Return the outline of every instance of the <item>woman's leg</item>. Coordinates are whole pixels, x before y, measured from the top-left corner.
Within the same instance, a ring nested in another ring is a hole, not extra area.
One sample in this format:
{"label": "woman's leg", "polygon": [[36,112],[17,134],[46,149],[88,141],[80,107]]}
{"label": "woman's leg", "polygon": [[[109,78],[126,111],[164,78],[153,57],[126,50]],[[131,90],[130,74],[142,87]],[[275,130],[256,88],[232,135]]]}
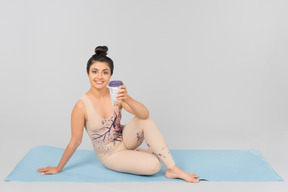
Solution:
{"label": "woman's leg", "polygon": [[152,175],[160,171],[161,167],[161,164],[157,157],[151,153],[147,153],[133,150],[137,148],[143,143],[144,137],[143,122],[145,126],[145,121],[140,121],[139,125],[139,118],[134,117],[124,126],[122,134],[123,142],[120,147],[116,152],[109,155],[104,159],[101,159],[101,161],[105,167],[114,170],[121,172],[143,175]]}
{"label": "woman's leg", "polygon": [[150,151],[156,154],[157,156],[167,168],[165,175],[168,178],[180,178],[185,180],[189,182],[200,182],[195,178],[199,177],[197,175],[192,173],[188,173],[180,169],[175,163],[170,153],[166,143],[161,133],[152,118],[150,116],[148,119],[144,120],[134,117],[126,124],[123,133],[123,141],[127,149],[135,149],[140,146],[144,138],[149,147],[149,151],[147,151],[149,155]]}
{"label": "woman's leg", "polygon": [[[189,182],[198,182],[198,180],[194,178],[199,176],[187,173],[180,169],[175,163],[171,155],[164,139],[161,133],[151,117],[145,120],[134,117],[126,124],[123,130],[123,145],[125,145],[123,150],[114,153],[110,155],[102,162],[105,167],[118,171],[131,173],[143,175],[151,175],[157,173],[161,168],[161,164],[157,158],[158,157],[167,168],[165,175],[169,178],[181,178]],[[140,151],[133,151],[141,145],[144,139],[152,152],[154,152],[157,156],[152,155],[151,153],[147,153]]]}
{"label": "woman's leg", "polygon": [[125,126],[123,132],[123,141],[127,149],[131,149],[131,150],[135,149],[140,146],[144,138],[151,151],[155,153],[159,159],[166,167],[168,169],[174,166],[176,164],[175,163],[172,157],[165,141],[160,131],[151,117],[145,120],[140,119],[136,117],[133,117]]}
{"label": "woman's leg", "polygon": [[161,164],[157,158],[153,155],[148,153],[131,150],[124,149],[124,150],[116,152],[115,153],[110,155],[103,160],[102,161],[103,165],[108,168],[114,170],[121,172],[136,174],[141,175],[152,175],[160,171],[161,167]]}

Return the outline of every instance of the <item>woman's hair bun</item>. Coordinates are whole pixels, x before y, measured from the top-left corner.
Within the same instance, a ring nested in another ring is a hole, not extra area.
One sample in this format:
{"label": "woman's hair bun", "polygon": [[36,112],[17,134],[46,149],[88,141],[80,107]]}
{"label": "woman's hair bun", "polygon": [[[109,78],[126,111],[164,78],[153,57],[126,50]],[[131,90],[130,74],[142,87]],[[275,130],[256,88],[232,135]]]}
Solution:
{"label": "woman's hair bun", "polygon": [[106,46],[97,46],[95,49],[95,54],[101,54],[106,56],[107,55],[108,47]]}

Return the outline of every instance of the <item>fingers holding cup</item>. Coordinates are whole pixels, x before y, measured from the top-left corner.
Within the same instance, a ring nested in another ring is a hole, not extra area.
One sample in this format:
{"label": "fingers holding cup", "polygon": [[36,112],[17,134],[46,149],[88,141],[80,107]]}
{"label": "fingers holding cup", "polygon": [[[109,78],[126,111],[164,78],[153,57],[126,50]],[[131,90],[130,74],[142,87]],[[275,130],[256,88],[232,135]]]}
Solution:
{"label": "fingers holding cup", "polygon": [[128,95],[127,90],[125,85],[121,85],[123,86],[119,86],[119,91],[118,89],[116,98],[117,100],[121,100],[125,102],[126,98],[127,100]]}

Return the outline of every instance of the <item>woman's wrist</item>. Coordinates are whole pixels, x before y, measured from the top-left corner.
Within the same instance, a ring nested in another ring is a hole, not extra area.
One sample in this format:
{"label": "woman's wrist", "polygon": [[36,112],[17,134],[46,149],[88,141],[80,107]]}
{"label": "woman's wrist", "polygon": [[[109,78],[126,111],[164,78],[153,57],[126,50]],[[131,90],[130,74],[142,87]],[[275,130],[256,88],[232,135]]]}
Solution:
{"label": "woman's wrist", "polygon": [[128,105],[131,100],[132,99],[128,93],[127,95],[127,99],[121,101],[127,103]]}
{"label": "woman's wrist", "polygon": [[61,172],[63,170],[57,166],[58,167],[56,167],[58,172]]}

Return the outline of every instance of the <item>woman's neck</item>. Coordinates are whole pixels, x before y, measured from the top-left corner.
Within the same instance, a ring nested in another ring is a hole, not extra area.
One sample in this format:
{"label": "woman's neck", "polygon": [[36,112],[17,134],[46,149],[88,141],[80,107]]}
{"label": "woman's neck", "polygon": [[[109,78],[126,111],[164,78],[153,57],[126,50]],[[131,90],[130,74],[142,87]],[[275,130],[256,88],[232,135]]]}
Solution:
{"label": "woman's neck", "polygon": [[109,91],[107,87],[106,87],[102,89],[96,89],[92,87],[90,89],[90,93],[95,97],[99,99],[102,99],[106,97]]}

